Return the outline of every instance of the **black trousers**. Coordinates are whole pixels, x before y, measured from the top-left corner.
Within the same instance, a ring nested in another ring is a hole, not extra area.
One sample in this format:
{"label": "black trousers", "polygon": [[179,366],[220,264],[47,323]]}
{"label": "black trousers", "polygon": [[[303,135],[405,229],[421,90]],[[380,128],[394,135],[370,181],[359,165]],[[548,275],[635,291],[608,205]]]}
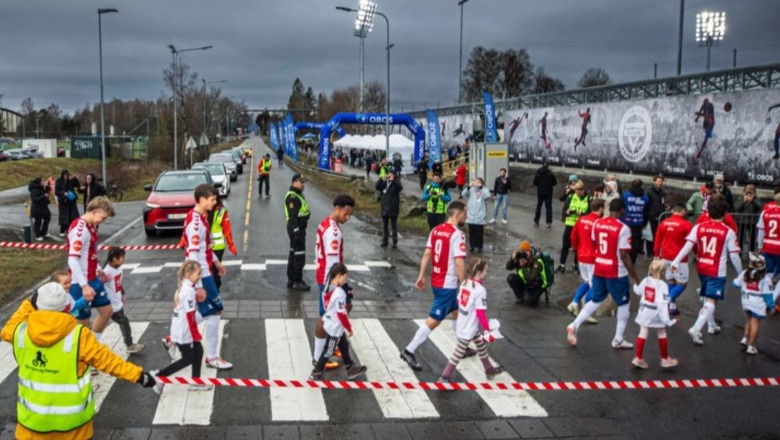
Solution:
{"label": "black trousers", "polygon": [[642,232],[643,230],[643,226],[629,226],[631,234],[631,245],[630,256],[633,263],[635,263],[639,254],[641,254],[644,246],[644,241]]}
{"label": "black trousers", "polygon": [[739,237],[738,238],[740,247],[744,250],[743,244],[749,234],[749,248],[747,248],[750,252],[755,251],[756,247],[756,242],[757,238],[756,233],[756,228],[753,227],[753,224],[738,224]]}
{"label": "black trousers", "polygon": [[264,175],[260,175],[259,177],[258,190],[258,195],[262,195],[263,191],[263,187],[265,183],[265,195],[267,196],[269,195],[270,183],[270,175],[266,174]]}
{"label": "black trousers", "polygon": [[541,195],[537,194],[537,202],[534,219],[534,223],[537,224],[539,223],[541,215],[542,206],[544,203],[546,211],[545,210],[546,224],[548,225],[552,224],[553,215],[552,214],[552,194],[546,195]]}
{"label": "black trousers", "polygon": [[325,349],[320,357],[313,371],[320,372],[324,371],[325,363],[332,357],[336,347],[338,347],[342,355],[342,359],[345,367],[350,367],[353,363],[349,351],[350,345],[346,335],[339,337],[334,337],[330,335],[326,335],[326,342]]}
{"label": "black trousers", "polygon": [[196,378],[200,377],[201,371],[201,365],[204,352],[202,344],[198,341],[191,344],[176,344],[182,356],[181,358],[159,371],[158,375],[163,376],[169,376],[189,366],[192,366],[192,377]]}
{"label": "black trousers", "polygon": [[[566,225],[564,230],[562,240],[562,246],[560,254],[560,264],[565,266],[568,257],[569,249],[571,246],[571,232],[574,226],[570,226]],[[574,257],[574,264],[577,265],[577,257],[575,252]]]}
{"label": "black trousers", "polygon": [[51,214],[48,208],[42,212],[38,215],[34,216],[34,238],[43,237],[48,234],[48,230],[51,219]]}
{"label": "black trousers", "polygon": [[133,344],[132,334],[129,320],[125,314],[124,310],[114,311],[111,317],[112,320],[118,324],[125,344],[127,347]]}
{"label": "black trousers", "polygon": [[287,271],[288,283],[303,282],[303,271],[305,264],[306,251],[305,242],[305,230],[294,233],[291,228],[288,227],[288,235],[290,242],[290,247],[288,259]]}
{"label": "black trousers", "polygon": [[427,170],[426,172],[422,172],[418,173],[419,182],[421,191],[423,190],[427,182]]}
{"label": "black trousers", "polygon": [[534,305],[537,304],[542,293],[542,290],[538,283],[526,284],[515,271],[507,275],[507,282],[518,300],[530,305]]}
{"label": "black trousers", "polygon": [[446,221],[446,214],[434,214],[428,213],[427,215],[427,219],[429,227],[430,230]]}
{"label": "black trousers", "polygon": [[[645,240],[646,255],[651,259],[654,255],[654,241]],[[657,230],[659,223],[656,218],[656,220],[650,220],[649,222],[653,238],[655,238]]]}
{"label": "black trousers", "polygon": [[469,248],[473,250],[474,249],[482,250],[484,242],[484,225],[476,224],[472,224],[468,223],[469,238]]}
{"label": "black trousers", "polygon": [[392,236],[392,240],[393,244],[397,244],[398,240],[397,216],[388,217],[383,215],[382,219],[383,223],[383,233],[382,244],[388,244],[389,232]]}
{"label": "black trousers", "polygon": [[[212,273],[218,290],[219,289],[221,288],[221,276],[219,275],[215,265],[212,264]],[[220,262],[222,262],[223,256],[225,251],[226,250],[223,249],[219,250],[215,250],[213,251],[214,253],[217,257]]]}

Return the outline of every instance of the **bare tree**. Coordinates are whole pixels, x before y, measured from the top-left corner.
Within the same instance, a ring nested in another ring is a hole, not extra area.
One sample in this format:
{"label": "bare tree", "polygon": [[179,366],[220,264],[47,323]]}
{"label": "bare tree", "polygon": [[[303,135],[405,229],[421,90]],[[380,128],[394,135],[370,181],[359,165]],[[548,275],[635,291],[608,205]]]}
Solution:
{"label": "bare tree", "polygon": [[516,97],[530,92],[534,82],[533,65],[530,61],[530,57],[525,49],[500,51],[495,49],[489,49],[479,46],[473,49],[464,72],[463,87],[464,99],[468,101],[480,101],[484,90],[498,97]]}
{"label": "bare tree", "polygon": [[562,81],[547,74],[543,67],[538,67],[534,75],[534,85],[531,91],[532,94],[539,94],[556,92],[565,90],[565,86]]}
{"label": "bare tree", "polygon": [[586,70],[580,79],[576,84],[581,88],[585,88],[601,86],[608,85],[612,83],[612,81],[608,73],[602,68],[597,68],[591,67]]}

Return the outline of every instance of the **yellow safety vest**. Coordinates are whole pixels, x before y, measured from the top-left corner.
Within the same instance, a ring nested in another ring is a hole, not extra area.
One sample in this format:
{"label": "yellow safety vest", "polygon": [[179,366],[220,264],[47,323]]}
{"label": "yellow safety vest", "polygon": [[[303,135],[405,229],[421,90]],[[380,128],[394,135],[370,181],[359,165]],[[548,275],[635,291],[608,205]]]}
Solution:
{"label": "yellow safety vest", "polygon": [[285,217],[286,221],[289,221],[289,208],[286,202],[287,198],[292,195],[300,200],[301,206],[298,212],[298,217],[309,217],[310,213],[307,201],[302,195],[294,191],[288,191],[285,196]]}
{"label": "yellow safety vest", "polygon": [[64,338],[50,347],[38,347],[30,340],[27,330],[27,322],[22,322],[16,329],[14,339],[14,355],[19,366],[18,379],[17,422],[29,430],[44,433],[56,431],[65,432],[75,429],[89,422],[94,417],[95,409],[92,393],[92,384],[90,372],[87,368],[82,376],[78,376],[78,359],[79,339],[83,325],[79,324]]}
{"label": "yellow safety vest", "polygon": [[[440,197],[446,192],[442,187],[438,186],[435,187],[430,183],[427,188],[429,196],[426,207],[428,214],[444,214],[446,211],[446,203]],[[436,203],[434,207],[434,197],[436,199]]]}
{"label": "yellow safety vest", "polygon": [[265,159],[263,160],[262,169],[262,173],[264,174],[268,174],[270,171],[272,163],[270,159]]}
{"label": "yellow safety vest", "polygon": [[226,245],[224,236],[223,231],[222,222],[227,209],[223,208],[219,208],[215,214],[213,221],[211,225],[211,234],[212,250],[224,250]]}
{"label": "yellow safety vest", "polygon": [[577,194],[573,194],[568,205],[569,215],[566,216],[565,221],[565,226],[574,226],[581,215],[587,213],[589,206],[590,201],[589,196],[585,195],[583,197],[579,197]]}
{"label": "yellow safety vest", "polygon": [[[542,269],[540,272],[540,277],[542,281],[542,287],[543,289],[548,287],[548,283],[547,276],[544,265],[537,257],[530,257],[538,259],[536,263],[541,265]],[[528,282],[521,268],[517,269],[517,273],[520,278],[524,283]]]}

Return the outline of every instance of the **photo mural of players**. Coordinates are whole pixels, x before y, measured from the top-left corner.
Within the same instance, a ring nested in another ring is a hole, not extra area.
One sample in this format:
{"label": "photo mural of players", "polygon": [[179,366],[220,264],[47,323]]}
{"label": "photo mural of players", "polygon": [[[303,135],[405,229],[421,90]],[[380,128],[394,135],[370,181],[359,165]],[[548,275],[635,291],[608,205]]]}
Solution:
{"label": "photo mural of players", "polygon": [[709,140],[711,139],[715,123],[715,112],[713,103],[710,102],[708,98],[705,98],[699,110],[695,114],[696,118],[694,122],[698,122],[703,116],[703,122],[702,127],[704,131],[704,138],[694,159],[700,159],[703,152],[706,147]]}
{"label": "photo mural of players", "polygon": [[586,146],[585,142],[588,132],[588,126],[591,121],[590,107],[588,107],[585,112],[577,112],[582,120],[581,132],[579,137],[575,141],[574,148],[575,152],[580,144]]}
{"label": "photo mural of players", "polygon": [[[774,140],[773,142],[775,155],[774,154],[773,159],[780,159],[780,121],[775,129]],[[775,109],[780,107],[780,103],[772,105],[768,109],[768,113]],[[767,117],[767,123],[771,122],[771,117]]]}
{"label": "photo mural of players", "polygon": [[551,143],[547,137],[547,122],[548,112],[545,111],[544,114],[537,124],[540,128],[540,133],[541,131],[540,138],[544,143],[545,149],[549,150],[553,147]]}

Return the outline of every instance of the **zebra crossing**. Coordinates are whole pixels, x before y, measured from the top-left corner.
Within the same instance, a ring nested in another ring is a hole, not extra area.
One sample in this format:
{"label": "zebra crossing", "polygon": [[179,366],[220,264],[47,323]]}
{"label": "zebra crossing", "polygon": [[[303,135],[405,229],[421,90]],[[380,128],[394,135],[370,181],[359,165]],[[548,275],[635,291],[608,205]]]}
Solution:
{"label": "zebra crossing", "polygon": [[[262,262],[251,262],[240,259],[225,260],[221,263],[228,268],[237,268],[242,271],[265,271],[274,266],[287,266],[287,260],[275,259],[267,259]],[[147,266],[140,263],[127,263],[123,265],[125,275],[138,275],[159,273],[164,269],[177,269],[181,266],[182,261],[157,263]],[[382,268],[391,268],[392,264],[386,261],[364,261],[360,262],[354,262],[347,264],[351,272],[369,272],[373,269]],[[304,270],[311,271],[316,270],[316,264],[311,263],[304,266]]]}
{"label": "zebra crossing", "polygon": [[[270,408],[270,422],[328,422],[340,417],[338,408],[345,399],[359,402],[362,406],[376,408],[374,420],[431,420],[452,417],[453,402],[470,402],[465,408],[481,408],[486,418],[503,417],[547,417],[545,409],[527,392],[515,390],[448,393],[404,389],[398,390],[335,391],[315,389],[273,388],[258,391],[251,396],[264,401],[260,404]],[[241,344],[256,352],[267,366],[267,377],[274,379],[307,379],[312,367],[312,325],[303,319],[265,319],[260,328],[263,333],[256,341],[235,341],[225,336],[232,325],[240,325],[241,321],[222,320],[220,324],[220,352],[224,353],[224,344]],[[357,359],[368,367],[366,379],[370,381],[395,382],[412,382],[430,380],[427,376],[438,372],[415,373],[397,356],[403,346],[399,339],[398,326],[410,331],[423,324],[424,320],[402,320],[353,319],[355,337],[351,339],[352,349]],[[142,394],[143,400],[140,404],[156,408],[147,425],[204,425],[219,424],[214,415],[215,407],[230,400],[231,389],[217,387],[210,391],[189,391],[187,386],[167,385],[159,397],[150,391]],[[133,322],[132,327],[134,339],[147,344],[146,352],[129,358],[149,370],[159,368],[163,350],[157,340],[166,330],[165,323]],[[116,414],[104,414],[101,409],[106,401],[123,401],[127,387],[116,387],[117,379],[102,373],[95,377],[96,423],[103,417],[115,419]],[[457,341],[451,325],[441,325],[424,345],[429,351],[432,346],[444,360],[453,352]],[[0,384],[11,384],[16,378],[16,365],[10,343],[0,343]],[[485,382],[485,378],[481,363],[477,358],[466,358],[459,364],[458,371],[466,382]],[[118,326],[112,322],[104,332],[102,342],[123,358],[128,358]],[[202,377],[231,377],[231,371],[218,371],[203,367]],[[507,382],[516,381],[509,372],[504,372],[494,381]],[[235,357],[235,350],[230,360],[237,365],[243,361]],[[339,370],[328,374],[332,378],[342,377]],[[176,375],[190,376],[189,367]],[[348,397],[334,393],[362,393]],[[262,367],[258,366],[255,378],[261,377]],[[389,333],[388,325],[395,327]]]}

